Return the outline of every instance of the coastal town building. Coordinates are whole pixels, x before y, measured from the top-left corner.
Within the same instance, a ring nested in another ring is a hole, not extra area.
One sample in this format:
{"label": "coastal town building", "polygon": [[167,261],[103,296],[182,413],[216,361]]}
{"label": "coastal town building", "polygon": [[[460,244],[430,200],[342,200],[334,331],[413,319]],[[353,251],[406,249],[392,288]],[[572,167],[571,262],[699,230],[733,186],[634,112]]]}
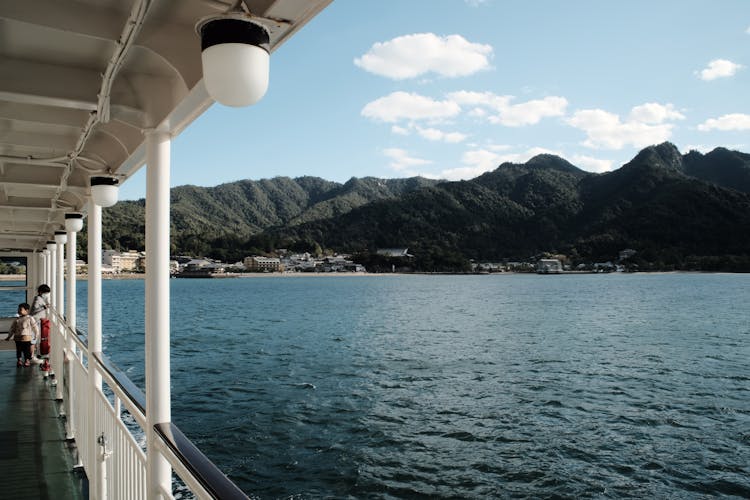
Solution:
{"label": "coastal town building", "polygon": [[544,274],[557,274],[562,273],[563,270],[561,262],[559,259],[540,259],[537,264],[537,273]]}
{"label": "coastal town building", "polygon": [[250,257],[246,257],[243,262],[246,269],[253,272],[275,272],[283,270],[280,259],[278,258],[252,256]]}
{"label": "coastal town building", "polygon": [[414,256],[408,253],[408,248],[383,248],[381,249],[377,249],[376,254],[387,257],[406,258],[410,258]]}
{"label": "coastal town building", "polygon": [[115,250],[104,250],[102,253],[102,264],[112,269],[112,273],[131,272],[141,272],[145,271],[145,252],[141,252],[133,250],[122,252]]}
{"label": "coastal town building", "polygon": [[194,259],[179,265],[179,271],[173,275],[179,277],[194,277],[198,278],[219,277],[227,277],[225,265],[222,263],[213,261],[206,259]]}

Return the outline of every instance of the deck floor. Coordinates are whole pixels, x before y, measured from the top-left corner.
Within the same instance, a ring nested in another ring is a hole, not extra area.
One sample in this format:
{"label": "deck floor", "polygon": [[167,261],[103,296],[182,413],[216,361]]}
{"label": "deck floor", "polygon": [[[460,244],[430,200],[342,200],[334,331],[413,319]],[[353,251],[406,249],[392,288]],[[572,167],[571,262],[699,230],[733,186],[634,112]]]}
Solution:
{"label": "deck floor", "polygon": [[0,468],[2,475],[0,482],[0,498],[17,499],[83,499],[84,482],[79,473],[73,471],[73,456],[65,439],[64,421],[58,416],[57,404],[49,379],[45,379],[38,365],[25,368],[16,367],[15,351],[0,351]]}

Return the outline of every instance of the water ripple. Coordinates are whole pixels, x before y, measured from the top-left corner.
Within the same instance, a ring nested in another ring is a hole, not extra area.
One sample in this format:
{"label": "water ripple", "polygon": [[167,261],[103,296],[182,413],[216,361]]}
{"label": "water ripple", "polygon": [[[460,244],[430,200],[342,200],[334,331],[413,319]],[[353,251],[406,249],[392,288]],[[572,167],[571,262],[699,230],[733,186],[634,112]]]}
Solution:
{"label": "water ripple", "polygon": [[[173,345],[173,419],[192,440],[253,498],[686,498],[722,496],[750,498],[750,377],[747,370],[748,319],[740,313],[750,301],[750,275],[617,275],[564,276],[554,280],[533,276],[463,277],[401,277],[348,279],[172,280]],[[136,381],[143,382],[143,304],[137,300],[142,282],[115,282],[104,282],[105,299],[122,305],[105,311],[105,349]],[[225,308],[239,299],[243,306],[236,319]]]}

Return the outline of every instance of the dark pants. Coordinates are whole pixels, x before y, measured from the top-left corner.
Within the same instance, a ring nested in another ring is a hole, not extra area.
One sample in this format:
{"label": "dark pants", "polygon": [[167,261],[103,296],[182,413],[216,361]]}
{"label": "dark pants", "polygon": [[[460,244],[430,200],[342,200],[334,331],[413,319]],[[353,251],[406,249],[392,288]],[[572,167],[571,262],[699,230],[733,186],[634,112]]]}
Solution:
{"label": "dark pants", "polygon": [[31,341],[15,341],[16,347],[17,359],[22,359],[22,353],[25,357],[25,360],[31,360]]}

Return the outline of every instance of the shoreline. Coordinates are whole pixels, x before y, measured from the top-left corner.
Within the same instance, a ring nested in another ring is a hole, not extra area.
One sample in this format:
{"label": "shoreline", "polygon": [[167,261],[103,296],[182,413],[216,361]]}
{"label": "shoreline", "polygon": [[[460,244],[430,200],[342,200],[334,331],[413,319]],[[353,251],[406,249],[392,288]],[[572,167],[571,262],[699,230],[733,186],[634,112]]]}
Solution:
{"label": "shoreline", "polygon": [[[535,275],[544,276],[597,274],[632,275],[698,274],[715,274],[740,275],[749,273],[721,271],[643,271],[626,273],[618,272],[601,273],[593,272],[571,272],[540,274],[533,272],[521,272],[505,271],[490,273],[463,273],[421,272],[405,273],[401,272],[389,273],[354,272],[332,272],[328,273],[310,272],[280,272],[258,273],[228,273],[224,276],[203,278],[203,277],[191,279],[219,279],[238,278],[242,279],[265,278],[295,278],[308,277],[323,278],[346,277],[376,277],[399,276],[491,276],[514,275]],[[120,273],[122,274],[103,275],[102,280],[145,280],[145,273]],[[0,275],[0,282],[19,281],[26,281],[26,275]],[[89,277],[85,274],[77,275],[77,280],[87,281]]]}

